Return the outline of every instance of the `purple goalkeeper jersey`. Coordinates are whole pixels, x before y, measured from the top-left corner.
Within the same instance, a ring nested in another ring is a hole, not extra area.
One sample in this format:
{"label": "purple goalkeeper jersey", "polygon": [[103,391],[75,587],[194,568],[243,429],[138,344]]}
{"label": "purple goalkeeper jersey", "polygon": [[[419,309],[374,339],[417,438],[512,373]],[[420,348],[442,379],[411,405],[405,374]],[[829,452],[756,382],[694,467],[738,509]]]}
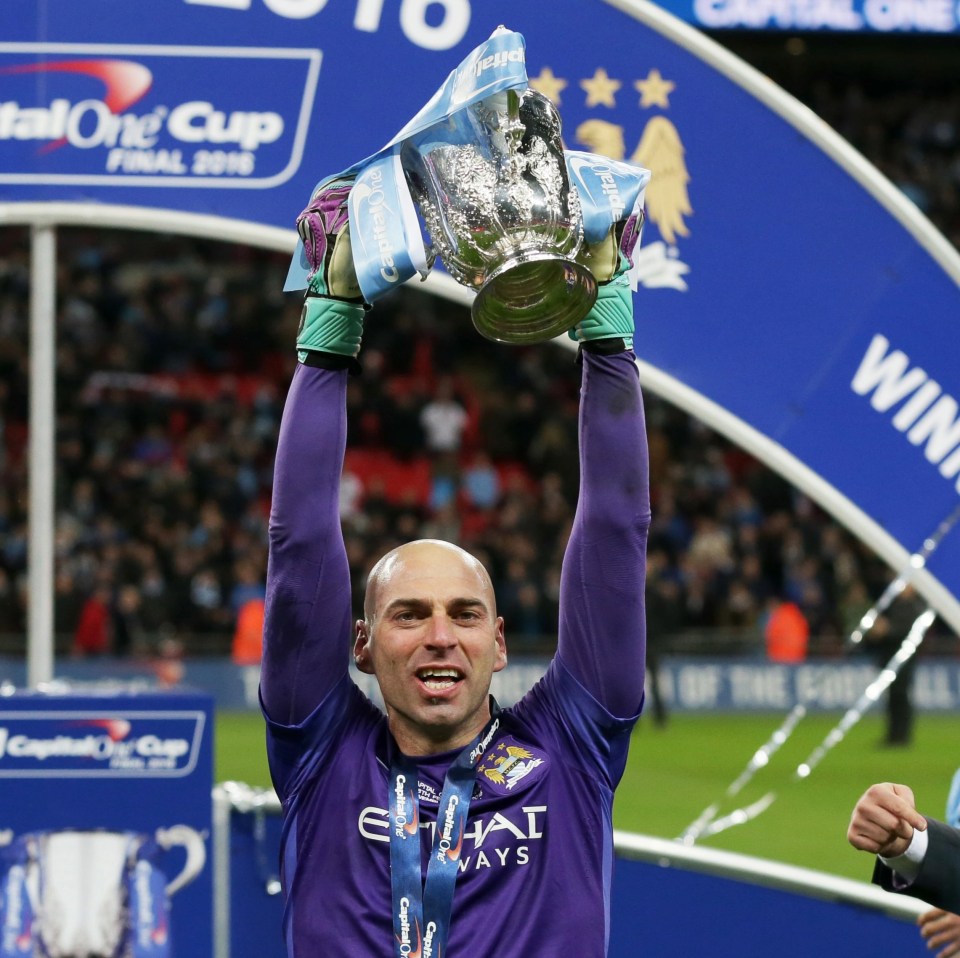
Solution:
{"label": "purple goalkeeper jersey", "polygon": [[[612,866],[612,803],[643,696],[645,543],[649,519],[646,448],[640,392],[632,353],[609,357],[584,355],[580,419],[581,493],[563,565],[558,652],[544,677],[521,701],[500,713],[501,720],[479,763],[462,844],[448,940],[441,958],[546,958],[571,951],[584,958],[606,955]],[[337,491],[345,438],[345,373],[298,367],[285,408],[275,476],[262,686],[271,773],[284,810],[281,871],[285,900],[283,931],[290,958],[340,954],[356,958],[391,958],[394,954],[389,828],[390,770],[396,748],[383,713],[363,695],[348,675],[351,629],[349,576],[337,514]],[[459,751],[418,758],[419,826],[424,879],[445,775]],[[411,957],[420,958],[422,945],[414,939]]]}

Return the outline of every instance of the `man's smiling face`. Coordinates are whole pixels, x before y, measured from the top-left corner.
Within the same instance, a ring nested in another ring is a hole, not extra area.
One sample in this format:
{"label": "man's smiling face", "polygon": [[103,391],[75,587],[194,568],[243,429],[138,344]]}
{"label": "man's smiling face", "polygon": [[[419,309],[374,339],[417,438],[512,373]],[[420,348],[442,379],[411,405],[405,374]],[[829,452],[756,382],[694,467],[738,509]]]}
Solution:
{"label": "man's smiling face", "polygon": [[365,600],[365,619],[357,623],[355,653],[358,668],[376,676],[384,701],[391,730],[403,752],[411,755],[437,753],[465,745],[479,732],[489,717],[488,694],[493,673],[507,665],[502,619],[497,617],[492,582],[480,563],[459,547],[437,540],[419,540],[392,551],[372,570]]}

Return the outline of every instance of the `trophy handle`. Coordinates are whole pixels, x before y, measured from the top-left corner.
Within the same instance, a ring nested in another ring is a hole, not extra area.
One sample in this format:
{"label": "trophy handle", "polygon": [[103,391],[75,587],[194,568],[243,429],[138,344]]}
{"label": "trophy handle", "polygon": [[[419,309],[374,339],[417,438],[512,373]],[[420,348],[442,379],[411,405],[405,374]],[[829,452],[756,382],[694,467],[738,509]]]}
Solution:
{"label": "trophy handle", "polygon": [[194,879],[204,867],[206,860],[206,852],[204,840],[198,832],[189,826],[181,824],[166,829],[160,828],[156,833],[156,840],[159,846],[166,850],[179,845],[185,848],[187,855],[187,860],[179,875],[167,884],[166,893],[170,897]]}
{"label": "trophy handle", "polygon": [[14,836],[14,832],[9,829],[0,829],[0,849],[12,843]]}

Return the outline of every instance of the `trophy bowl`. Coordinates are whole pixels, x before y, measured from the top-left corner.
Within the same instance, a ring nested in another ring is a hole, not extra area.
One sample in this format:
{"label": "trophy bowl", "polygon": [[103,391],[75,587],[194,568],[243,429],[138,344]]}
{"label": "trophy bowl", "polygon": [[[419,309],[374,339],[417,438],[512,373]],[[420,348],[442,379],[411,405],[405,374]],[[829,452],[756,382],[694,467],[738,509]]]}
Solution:
{"label": "trophy bowl", "polygon": [[572,328],[591,310],[598,291],[593,273],[576,258],[583,244],[583,225],[579,194],[570,186],[560,134],[560,117],[550,100],[530,88],[497,93],[463,110],[454,124],[439,126],[407,141],[400,156],[404,172],[434,248],[454,280],[477,291],[471,310],[474,325],[487,339],[514,344],[542,343]]}

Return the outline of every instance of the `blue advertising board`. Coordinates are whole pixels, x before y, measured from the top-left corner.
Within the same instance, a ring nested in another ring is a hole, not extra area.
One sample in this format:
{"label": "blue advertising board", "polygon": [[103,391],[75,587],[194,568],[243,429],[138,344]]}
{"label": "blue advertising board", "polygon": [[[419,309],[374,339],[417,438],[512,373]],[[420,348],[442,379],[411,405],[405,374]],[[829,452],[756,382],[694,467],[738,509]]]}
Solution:
{"label": "blue advertising board", "polygon": [[181,693],[46,694],[21,692],[0,697],[0,957],[17,958],[41,954],[96,955],[121,958],[208,958],[212,948],[212,869],[210,860],[212,765],[212,700],[207,694]]}
{"label": "blue advertising board", "polygon": [[[801,702],[809,712],[827,713],[844,711],[856,705],[870,685],[877,680],[880,669],[865,658],[813,659],[797,664],[772,663],[761,657],[708,657],[686,656],[662,656],[657,670],[661,694],[670,712],[734,712],[771,713],[788,712]],[[211,694],[217,710],[259,712],[259,665],[238,666],[227,659],[198,659],[184,661],[183,683]],[[911,684],[913,705],[919,713],[960,713],[960,663],[956,659],[925,657],[917,663]],[[57,677],[78,688],[105,678],[128,687],[157,689],[156,673],[148,666],[132,660],[66,660],[57,664]],[[492,691],[503,706],[517,702],[543,676],[549,661],[541,658],[511,657],[510,668],[494,675]],[[0,658],[0,695],[5,682],[22,686],[27,676],[24,661]],[[374,677],[353,670],[353,678],[370,699],[382,707],[382,699]]]}
{"label": "blue advertising board", "polygon": [[785,958],[804,958],[815,953],[835,958],[860,958],[867,955],[881,954],[920,958],[928,952],[913,921],[895,919],[878,908],[866,908],[860,903],[840,899],[822,900],[815,896],[711,874],[664,867],[659,863],[633,860],[617,855],[611,899],[610,958],[631,958],[638,953],[661,956],[704,954],[725,958],[767,954],[772,951]]}
{"label": "blue advertising board", "polygon": [[813,114],[748,66],[663,9],[641,0],[483,0],[400,0],[157,0],[148,7],[119,0],[11,0],[0,12],[0,223],[50,221],[174,229],[294,251],[293,223],[317,181],[376,153],[425,107],[446,76],[502,24],[524,36],[528,84],[553,100],[562,115],[565,145],[650,169],[643,239],[635,268],[638,353],[645,386],[690,411],[778,470],[840,520],[899,572],[932,540],[915,573],[918,589],[955,629],[960,629],[960,537],[949,524],[960,504],[960,255],[905,197]]}
{"label": "blue advertising board", "polygon": [[960,8],[951,0],[832,0],[828,2],[812,2],[808,0],[663,0],[661,6],[675,15],[704,29],[713,30],[737,29],[794,31],[863,32],[887,34],[952,34],[960,32]]}

